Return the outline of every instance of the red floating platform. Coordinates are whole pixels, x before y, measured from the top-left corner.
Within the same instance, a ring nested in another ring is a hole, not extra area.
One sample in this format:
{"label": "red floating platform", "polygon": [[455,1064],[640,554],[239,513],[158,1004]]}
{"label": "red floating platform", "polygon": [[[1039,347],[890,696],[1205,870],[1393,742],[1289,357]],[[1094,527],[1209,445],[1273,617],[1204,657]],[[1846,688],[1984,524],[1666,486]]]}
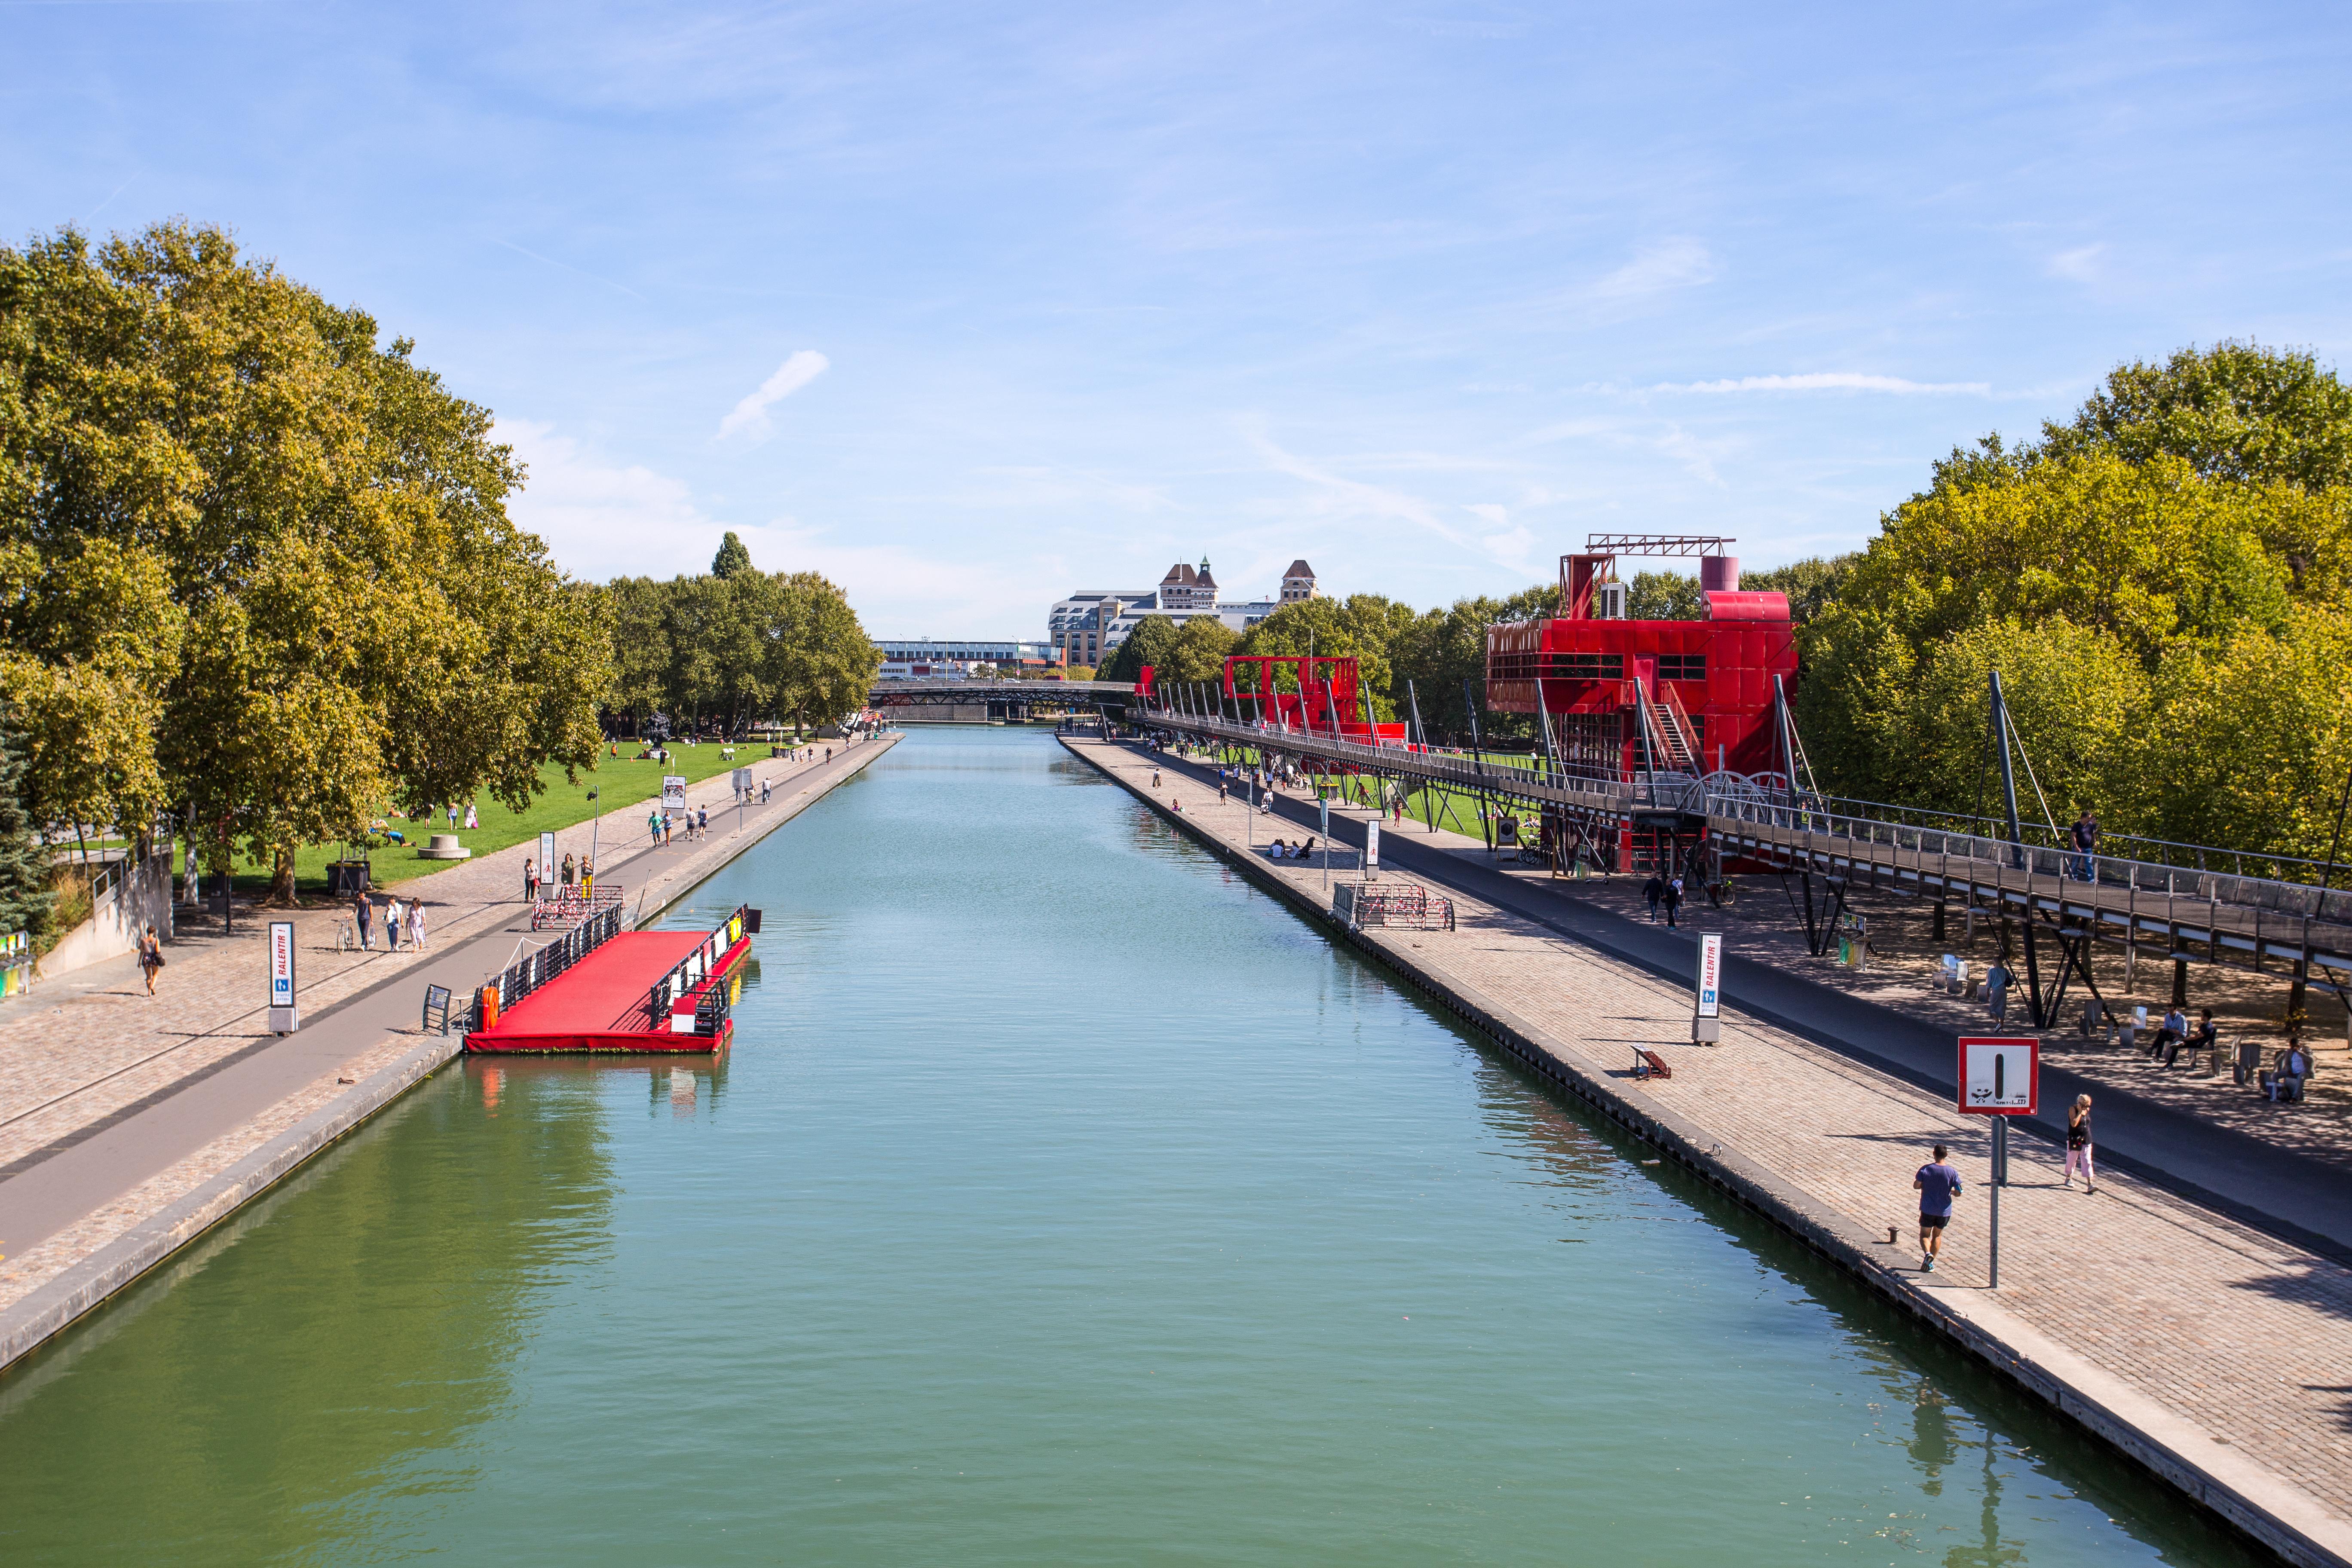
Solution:
{"label": "red floating platform", "polygon": [[[464,1039],[467,1051],[479,1053],[709,1053],[723,1049],[731,1039],[735,971],[750,950],[751,934],[740,916],[712,932],[668,931],[620,933],[605,941]],[[698,1013],[709,1010],[715,993],[718,1017],[714,1033],[694,1033]]]}

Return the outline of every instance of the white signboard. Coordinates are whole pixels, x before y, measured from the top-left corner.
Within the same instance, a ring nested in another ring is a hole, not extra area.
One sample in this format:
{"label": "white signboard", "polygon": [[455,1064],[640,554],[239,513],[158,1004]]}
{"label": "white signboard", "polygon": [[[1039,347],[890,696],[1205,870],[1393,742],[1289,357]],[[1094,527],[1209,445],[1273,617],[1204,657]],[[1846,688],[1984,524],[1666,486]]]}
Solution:
{"label": "white signboard", "polygon": [[291,921],[271,921],[268,926],[268,1027],[277,1034],[294,1032],[299,1026],[297,989],[295,928]]}
{"label": "white signboard", "polygon": [[1720,987],[1722,955],[1722,935],[1711,931],[1701,935],[1698,948],[1696,983],[1696,1016],[1701,1018],[1716,1018],[1720,1016]]}
{"label": "white signboard", "polygon": [[1958,1110],[1968,1112],[1990,1115],[2032,1115],[2038,1109],[2038,1037],[1963,1037],[1959,1038]]}
{"label": "white signboard", "polygon": [[748,767],[740,767],[732,770],[732,778],[733,787],[738,794],[749,794],[753,788],[752,770]]}
{"label": "white signboard", "polygon": [[545,831],[539,837],[538,856],[538,882],[543,891],[553,883],[557,874],[556,851],[556,834]]}
{"label": "white signboard", "polygon": [[1367,871],[1376,875],[1379,869],[1379,859],[1381,831],[1381,822],[1376,818],[1367,822],[1365,865]]}
{"label": "white signboard", "polygon": [[662,782],[661,806],[664,811],[683,811],[686,806],[687,780],[681,775],[664,775]]}

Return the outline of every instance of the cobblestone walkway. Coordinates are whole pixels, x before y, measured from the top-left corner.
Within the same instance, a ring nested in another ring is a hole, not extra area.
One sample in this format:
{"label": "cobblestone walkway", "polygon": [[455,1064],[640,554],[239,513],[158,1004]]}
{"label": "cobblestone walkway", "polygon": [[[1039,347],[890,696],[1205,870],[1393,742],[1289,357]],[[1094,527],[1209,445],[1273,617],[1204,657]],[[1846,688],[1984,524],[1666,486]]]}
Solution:
{"label": "cobblestone walkway", "polygon": [[[2352,1542],[2352,1271],[2142,1184],[2109,1175],[2093,1196],[2061,1185],[2057,1155],[2032,1140],[2016,1140],[2001,1208],[2002,1278],[1997,1298],[1986,1290],[1986,1126],[1941,1100],[1748,1017],[1729,1016],[1718,1047],[1688,1043],[1689,992],[1451,889],[1459,930],[1364,934],[1457,991],[1490,998],[1579,1048],[1590,1062],[1629,1085],[1633,1047],[1654,1047],[1674,1066],[1673,1080],[1643,1085],[1651,1096],[1879,1237],[1898,1229],[1882,1261],[1908,1288],[1951,1298],[1964,1313],[2012,1317],[2200,1429],[2217,1452],[2252,1461],[2323,1507],[2341,1542]],[[1154,792],[1151,762],[1131,747],[1083,743],[1081,752],[1163,803],[1180,799],[1187,821],[1234,847],[1299,836],[1294,825],[1252,814],[1171,769]],[[1936,1141],[1948,1143],[1969,1184],[1936,1275],[1918,1275],[1913,1173]],[[1315,864],[1262,862],[1317,901],[1328,901]],[[1354,851],[1341,851],[1332,876],[1353,875]]]}

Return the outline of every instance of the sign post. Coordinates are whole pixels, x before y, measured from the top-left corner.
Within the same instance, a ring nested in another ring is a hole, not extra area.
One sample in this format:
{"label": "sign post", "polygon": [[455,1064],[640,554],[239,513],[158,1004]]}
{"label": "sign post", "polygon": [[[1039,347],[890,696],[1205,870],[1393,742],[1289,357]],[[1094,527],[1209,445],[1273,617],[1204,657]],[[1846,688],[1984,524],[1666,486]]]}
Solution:
{"label": "sign post", "polygon": [[1964,1037],[1959,1038],[1958,1109],[1965,1113],[1993,1117],[1990,1169],[1990,1289],[1999,1289],[1999,1195],[2007,1180],[2009,1118],[2033,1115],[2038,1110],[2039,1037]]}
{"label": "sign post", "polygon": [[1701,933],[1698,945],[1695,1005],[1691,1037],[1695,1043],[1716,1043],[1720,1038],[1720,988],[1722,956],[1722,935],[1718,932]]}
{"label": "sign post", "polygon": [[297,989],[295,928],[292,921],[271,921],[268,925],[268,1028],[275,1034],[282,1035],[299,1030],[299,1019]]}
{"label": "sign post", "polygon": [[556,876],[556,835],[551,831],[540,834],[537,854],[538,865],[538,896],[543,899],[549,896],[548,889],[553,885]]}
{"label": "sign post", "polygon": [[683,811],[686,805],[686,792],[688,781],[681,775],[665,775],[662,780],[661,807],[665,815],[673,810]]}
{"label": "sign post", "polygon": [[1365,866],[1369,879],[1377,879],[1379,872],[1379,859],[1381,831],[1381,821],[1376,817],[1367,821]]}

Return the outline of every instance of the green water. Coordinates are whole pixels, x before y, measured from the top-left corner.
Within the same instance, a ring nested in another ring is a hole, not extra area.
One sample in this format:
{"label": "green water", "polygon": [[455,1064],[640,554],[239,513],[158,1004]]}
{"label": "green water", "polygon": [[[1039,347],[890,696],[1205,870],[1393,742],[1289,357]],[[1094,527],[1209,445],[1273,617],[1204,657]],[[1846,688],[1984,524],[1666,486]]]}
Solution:
{"label": "green water", "polygon": [[700,910],[763,906],[759,984],[743,994],[735,1051],[720,1063],[454,1068],[162,1274],[0,1381],[0,1562],[73,1563],[2115,1563],[2247,1560],[2161,1489],[1915,1331],[1773,1234],[1620,1142],[1178,839],[1035,733],[963,730],[918,733],[701,891]]}

